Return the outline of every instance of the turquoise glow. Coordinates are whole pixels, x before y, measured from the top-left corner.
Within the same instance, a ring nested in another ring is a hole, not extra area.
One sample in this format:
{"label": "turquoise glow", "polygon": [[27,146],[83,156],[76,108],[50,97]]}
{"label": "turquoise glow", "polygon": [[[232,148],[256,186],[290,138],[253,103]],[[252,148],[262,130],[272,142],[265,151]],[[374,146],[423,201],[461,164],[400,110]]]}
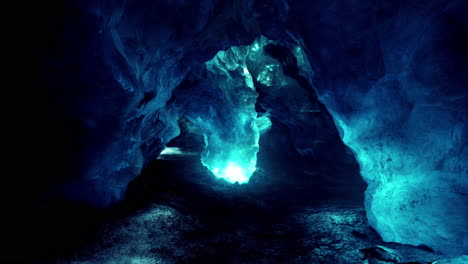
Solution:
{"label": "turquoise glow", "polygon": [[[213,89],[210,94],[209,105],[216,104],[216,107],[207,106],[198,116],[192,114],[191,121],[199,126],[203,132],[205,143],[205,148],[201,155],[201,163],[210,170],[216,178],[222,179],[230,183],[248,183],[251,177],[256,170],[257,156],[259,149],[259,142],[262,132],[266,131],[272,126],[268,114],[260,115],[254,110],[258,95],[255,85],[255,81],[267,87],[269,92],[283,96],[289,99],[295,97],[288,92],[287,87],[292,80],[282,74],[282,68],[279,62],[265,53],[263,48],[267,45],[277,43],[261,36],[248,46],[236,46],[218,52],[215,57],[205,63],[208,74],[208,79]],[[297,46],[291,48],[299,63],[304,63],[305,56],[301,48]],[[290,100],[293,106],[302,100]],[[308,64],[301,67],[308,69]]]}
{"label": "turquoise glow", "polygon": [[223,104],[222,111],[213,110],[209,117],[197,122],[204,132],[205,142],[205,148],[201,155],[201,162],[206,167],[218,178],[223,179],[230,183],[248,183],[250,178],[256,170],[257,154],[259,150],[259,141],[261,133],[270,128],[271,122],[267,115],[259,116],[255,110],[255,106],[258,94],[254,85],[254,77],[248,65],[254,62],[262,63],[263,53],[263,47],[272,42],[261,36],[251,46],[244,46],[232,47],[224,51],[219,51],[214,58],[206,62],[206,66],[211,84],[221,92],[222,97],[219,103]]}
{"label": "turquoise glow", "polygon": [[[229,162],[226,168],[221,171],[219,168],[214,168],[212,172],[217,176],[217,177],[222,178],[231,183],[235,183],[237,182],[241,184],[249,181],[249,177],[247,175],[248,172],[244,169],[233,162]],[[255,172],[255,167],[254,170]]]}

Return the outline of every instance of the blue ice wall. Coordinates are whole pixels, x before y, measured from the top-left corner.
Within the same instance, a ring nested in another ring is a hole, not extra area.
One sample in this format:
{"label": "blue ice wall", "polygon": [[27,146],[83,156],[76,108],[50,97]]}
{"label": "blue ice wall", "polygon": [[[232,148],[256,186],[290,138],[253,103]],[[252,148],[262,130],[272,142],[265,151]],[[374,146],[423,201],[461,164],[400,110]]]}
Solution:
{"label": "blue ice wall", "polygon": [[467,23],[464,14],[466,8],[462,1],[438,1],[429,3],[381,2],[377,3],[357,1],[318,1],[312,5],[295,3],[291,6],[302,20],[296,24],[306,25],[298,30],[309,48],[309,57],[318,77],[313,80],[318,94],[334,118],[344,143],[352,149],[360,165],[362,176],[368,184],[365,202],[369,223],[380,233],[384,240],[416,245],[423,244],[447,253],[459,254],[468,252],[468,171],[467,126],[467,55],[462,47],[467,44],[467,31],[460,26]]}
{"label": "blue ice wall", "polygon": [[[386,240],[412,244],[424,244],[448,253],[467,253],[467,209],[466,128],[467,58],[466,5],[463,0],[421,1],[344,1],[340,0],[250,1],[203,0],[199,1],[142,1],[70,1],[62,41],[49,59],[50,65],[45,69],[49,85],[79,135],[77,147],[69,158],[75,173],[66,186],[66,193],[76,199],[84,199],[100,205],[107,205],[122,198],[129,181],[138,175],[144,165],[156,158],[167,142],[178,134],[176,119],[190,110],[190,106],[171,101],[184,81],[193,81],[205,89],[192,90],[192,96],[203,98],[207,92],[210,99],[204,109],[219,111],[222,89],[207,89],[211,84],[205,80],[204,62],[213,58],[217,52],[233,46],[248,45],[258,36],[263,35],[281,44],[299,44],[304,48],[314,74],[316,93],[332,115],[344,141],[354,152],[361,165],[362,175],[369,185],[366,195],[366,207],[370,223]],[[275,86],[274,80],[267,79],[277,66],[273,65],[263,73],[260,68],[258,83]],[[246,82],[241,69],[239,82]],[[301,148],[308,144],[295,142]],[[255,69],[248,68],[249,72],[256,74]]]}

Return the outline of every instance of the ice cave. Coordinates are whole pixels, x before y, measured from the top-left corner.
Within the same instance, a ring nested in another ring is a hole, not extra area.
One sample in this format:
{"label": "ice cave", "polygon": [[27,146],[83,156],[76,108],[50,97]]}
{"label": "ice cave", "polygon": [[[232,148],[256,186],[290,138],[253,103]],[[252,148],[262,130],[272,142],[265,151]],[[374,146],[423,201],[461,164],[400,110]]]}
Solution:
{"label": "ice cave", "polygon": [[290,0],[89,0],[66,0],[25,4],[27,29],[18,29],[28,48],[18,47],[27,56],[16,69],[20,69],[19,94],[11,97],[29,114],[14,116],[14,147],[10,154],[14,168],[4,182],[6,253],[0,254],[1,263],[205,263],[456,264],[468,264],[468,98],[468,3],[463,0],[420,1]]}

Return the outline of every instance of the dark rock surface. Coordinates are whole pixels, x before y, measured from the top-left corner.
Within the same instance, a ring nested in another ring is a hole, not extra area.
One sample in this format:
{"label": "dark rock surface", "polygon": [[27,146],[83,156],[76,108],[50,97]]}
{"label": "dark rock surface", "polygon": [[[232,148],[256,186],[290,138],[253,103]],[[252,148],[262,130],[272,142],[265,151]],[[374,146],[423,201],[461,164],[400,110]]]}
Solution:
{"label": "dark rock surface", "polygon": [[[178,209],[177,206],[165,204],[153,204],[152,206],[114,224],[106,224],[99,242],[77,256],[71,263],[334,263],[339,264],[362,263],[430,263],[441,258],[441,255],[411,246],[383,242],[375,231],[368,226],[363,208],[324,207],[307,210],[290,215],[264,215],[263,208],[259,207],[256,217],[265,219],[246,223],[244,212],[234,211],[227,215],[223,210],[213,212],[214,217],[207,224],[202,216]],[[372,253],[368,248],[385,245],[392,253],[383,250]]]}
{"label": "dark rock surface", "polygon": [[[114,218],[110,221],[105,221],[100,228],[100,234],[96,240],[71,256],[59,260],[64,263],[329,263],[339,264],[362,263],[430,263],[443,257],[442,255],[422,248],[383,242],[377,233],[368,225],[363,207],[355,200],[346,205],[339,199],[332,199],[328,201],[318,201],[306,190],[289,191],[289,197],[277,196],[273,187],[268,195],[260,190],[261,182],[250,185],[230,185],[204,175],[204,168],[189,160],[160,160],[158,168],[165,164],[165,174],[169,176],[155,178],[149,173],[138,178],[132,183],[128,193],[127,207],[140,208],[130,215]],[[174,168],[182,164],[188,169],[178,172]],[[334,191],[343,198],[350,195]]]}

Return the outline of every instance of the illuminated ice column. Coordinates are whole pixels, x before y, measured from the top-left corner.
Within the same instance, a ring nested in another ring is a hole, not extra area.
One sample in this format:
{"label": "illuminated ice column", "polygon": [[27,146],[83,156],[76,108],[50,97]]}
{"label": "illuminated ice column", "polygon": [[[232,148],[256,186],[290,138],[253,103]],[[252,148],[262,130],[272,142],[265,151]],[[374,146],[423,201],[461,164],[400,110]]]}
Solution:
{"label": "illuminated ice column", "polygon": [[221,51],[212,59],[205,64],[207,68],[214,93],[218,93],[218,100],[211,103],[210,112],[194,121],[204,130],[206,147],[201,155],[201,162],[217,177],[222,178],[231,183],[247,183],[256,169],[257,155],[259,148],[259,140],[261,131],[268,129],[271,123],[267,116],[258,117],[255,106],[258,95],[253,84],[252,76],[246,66],[245,61],[250,52],[258,51],[258,45],[257,41],[251,46],[232,47],[226,51]]}

